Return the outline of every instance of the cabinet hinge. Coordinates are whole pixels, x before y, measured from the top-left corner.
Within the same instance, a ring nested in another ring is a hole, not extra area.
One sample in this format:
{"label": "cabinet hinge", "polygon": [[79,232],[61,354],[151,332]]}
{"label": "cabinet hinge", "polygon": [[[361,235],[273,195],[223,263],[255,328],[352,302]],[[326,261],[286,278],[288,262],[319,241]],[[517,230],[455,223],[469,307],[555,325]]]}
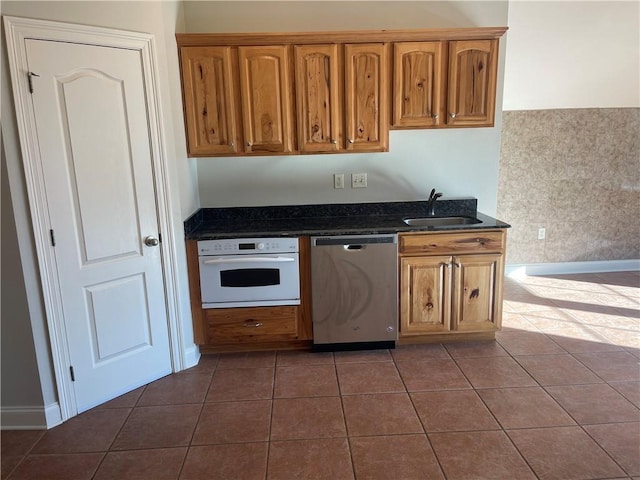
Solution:
{"label": "cabinet hinge", "polygon": [[50,229],[50,238],[51,244],[54,248],[56,245],[54,231],[53,229]]}
{"label": "cabinet hinge", "polygon": [[158,237],[159,243],[162,243],[162,234],[160,233],[159,232]]}
{"label": "cabinet hinge", "polygon": [[73,382],[75,382],[75,377],[74,370],[73,366],[70,366],[70,370],[71,380]]}
{"label": "cabinet hinge", "polygon": [[32,72],[28,72],[27,74],[28,78],[28,85],[29,91],[30,93],[34,93],[34,91],[32,77],[39,77],[39,75]]}

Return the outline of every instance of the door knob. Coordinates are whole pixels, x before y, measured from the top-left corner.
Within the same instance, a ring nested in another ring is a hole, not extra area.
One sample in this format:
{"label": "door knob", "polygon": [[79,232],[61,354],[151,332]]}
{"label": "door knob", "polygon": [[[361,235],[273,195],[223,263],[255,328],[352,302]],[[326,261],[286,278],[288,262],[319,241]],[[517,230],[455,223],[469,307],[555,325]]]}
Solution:
{"label": "door knob", "polygon": [[151,236],[147,236],[144,240],[144,244],[147,246],[152,247],[156,246],[159,244],[159,240],[155,237]]}

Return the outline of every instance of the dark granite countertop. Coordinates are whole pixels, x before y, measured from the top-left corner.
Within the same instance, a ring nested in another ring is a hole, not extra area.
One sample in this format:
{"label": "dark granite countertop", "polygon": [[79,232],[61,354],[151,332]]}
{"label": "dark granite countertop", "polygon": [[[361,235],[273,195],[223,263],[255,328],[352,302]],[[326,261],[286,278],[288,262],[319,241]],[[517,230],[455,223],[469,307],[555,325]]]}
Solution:
{"label": "dark granite countertop", "polygon": [[254,207],[201,208],[184,222],[186,239],[193,240],[252,237],[268,237],[310,235],[341,235],[395,233],[418,231],[471,230],[480,229],[510,228],[508,224],[477,211],[477,200],[473,198],[458,198],[454,199],[439,199],[435,204],[435,217],[466,216],[475,218],[480,221],[474,224],[419,227],[405,225],[403,219],[427,217],[427,202],[398,202],[302,205]]}

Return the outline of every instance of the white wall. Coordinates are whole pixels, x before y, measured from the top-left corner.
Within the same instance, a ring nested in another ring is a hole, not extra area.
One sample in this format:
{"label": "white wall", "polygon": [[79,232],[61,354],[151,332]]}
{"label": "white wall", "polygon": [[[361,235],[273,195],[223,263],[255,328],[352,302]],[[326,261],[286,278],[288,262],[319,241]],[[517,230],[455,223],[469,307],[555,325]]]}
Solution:
{"label": "white wall", "polygon": [[[447,196],[474,196],[478,198],[479,209],[488,214],[495,214],[501,126],[501,94],[498,93],[496,122],[495,128],[432,130],[392,131],[390,135],[390,151],[386,153],[199,159],[198,164],[199,191],[202,208],[216,206],[395,201],[424,199],[432,188],[436,188]],[[490,26],[506,26],[508,3],[504,1],[488,2],[392,2],[196,2],[184,2],[186,28],[190,32],[327,31],[344,30]],[[350,173],[368,172],[368,189],[333,190],[332,173]],[[502,89],[505,38],[500,41],[500,55],[498,92]]]}
{"label": "white wall", "polygon": [[504,110],[518,110],[579,108],[640,107],[640,1],[557,1],[553,2],[533,1],[514,1],[509,4],[509,26],[503,104]]}
{"label": "white wall", "polygon": [[[1,1],[0,6],[2,15],[8,15],[99,26],[150,33],[154,35],[159,74],[159,90],[164,138],[169,159],[169,177],[173,224],[175,231],[175,244],[180,263],[178,290],[180,298],[178,304],[182,321],[183,342],[186,348],[193,348],[193,340],[187,280],[182,221],[199,207],[196,176],[196,161],[186,159],[177,55],[174,35],[176,30],[184,29],[180,3],[173,1],[109,2],[77,1],[60,2],[50,1]],[[55,402],[57,398],[48,346],[49,342],[45,315],[42,306],[42,296],[26,195],[9,78],[6,66],[6,49],[2,47],[3,67],[1,74],[2,112],[2,129],[9,185],[13,207],[13,213],[17,234],[19,251],[13,251],[14,256],[21,259],[22,275],[28,305],[29,319],[20,314],[26,307],[17,297],[13,305],[3,306],[3,329],[12,327],[12,322],[30,322],[40,378],[29,379],[41,389],[45,408]],[[24,388],[24,379],[20,378],[21,371],[18,367],[11,375],[2,377],[2,389]],[[29,352],[29,344],[15,347],[24,352]],[[24,326],[14,323],[13,328],[19,329]],[[6,406],[4,394],[2,408]],[[3,208],[3,218],[7,209]]]}

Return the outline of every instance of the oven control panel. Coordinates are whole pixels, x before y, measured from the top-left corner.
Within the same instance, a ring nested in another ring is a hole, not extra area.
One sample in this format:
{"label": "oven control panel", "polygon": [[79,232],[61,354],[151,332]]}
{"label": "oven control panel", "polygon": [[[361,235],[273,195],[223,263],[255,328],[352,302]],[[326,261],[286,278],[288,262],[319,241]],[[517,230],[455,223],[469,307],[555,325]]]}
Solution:
{"label": "oven control panel", "polygon": [[272,253],[281,253],[298,252],[298,238],[243,238],[241,239],[230,239],[208,240],[198,241],[198,247],[199,255],[236,255],[241,254]]}

